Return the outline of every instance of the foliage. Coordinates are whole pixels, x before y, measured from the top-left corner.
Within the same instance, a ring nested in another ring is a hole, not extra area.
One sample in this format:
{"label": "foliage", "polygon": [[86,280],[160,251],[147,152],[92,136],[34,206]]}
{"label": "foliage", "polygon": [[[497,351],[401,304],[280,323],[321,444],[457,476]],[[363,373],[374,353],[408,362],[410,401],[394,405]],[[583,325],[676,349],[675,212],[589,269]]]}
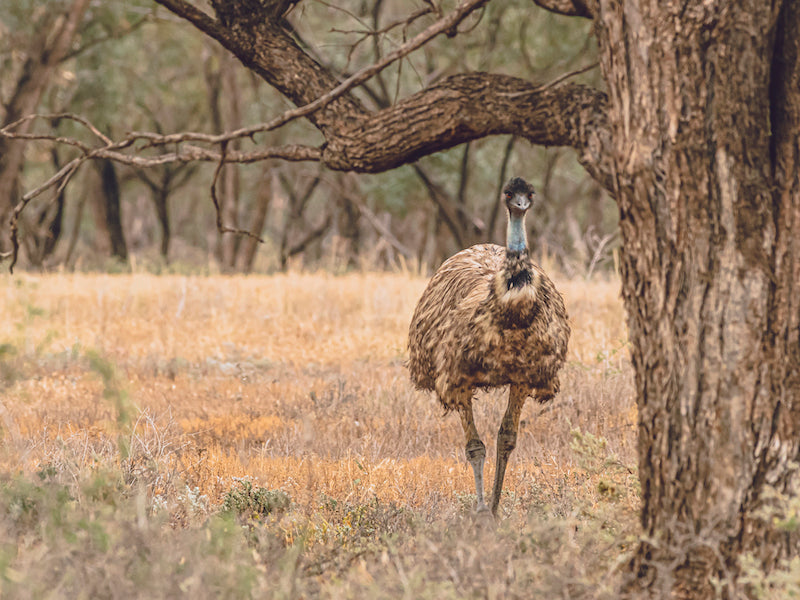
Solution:
{"label": "foliage", "polygon": [[261,519],[270,514],[284,512],[290,507],[291,499],[286,493],[279,490],[271,490],[261,487],[254,488],[251,481],[244,479],[238,479],[239,488],[233,488],[225,493],[221,507],[223,511],[230,512],[248,521]]}

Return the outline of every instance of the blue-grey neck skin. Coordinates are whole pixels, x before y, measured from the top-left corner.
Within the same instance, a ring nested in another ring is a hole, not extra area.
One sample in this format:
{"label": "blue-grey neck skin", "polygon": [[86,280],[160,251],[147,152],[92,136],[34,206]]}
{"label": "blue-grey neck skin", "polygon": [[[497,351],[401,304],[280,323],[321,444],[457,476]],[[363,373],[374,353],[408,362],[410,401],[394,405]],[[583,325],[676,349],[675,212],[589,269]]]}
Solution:
{"label": "blue-grey neck skin", "polygon": [[513,252],[521,252],[527,250],[528,245],[524,222],[525,213],[515,215],[513,212],[509,211],[508,225],[507,230],[507,249]]}

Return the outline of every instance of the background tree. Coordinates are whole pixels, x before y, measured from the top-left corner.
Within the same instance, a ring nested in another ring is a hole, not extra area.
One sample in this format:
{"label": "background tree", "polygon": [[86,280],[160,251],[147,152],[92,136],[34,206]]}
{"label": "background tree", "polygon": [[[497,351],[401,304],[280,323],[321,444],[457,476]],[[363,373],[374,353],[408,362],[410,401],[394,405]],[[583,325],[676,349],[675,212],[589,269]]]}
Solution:
{"label": "background tree", "polygon": [[[418,164],[367,177],[343,178],[323,165],[320,182],[306,209],[312,218],[291,222],[291,203],[281,179],[292,182],[292,189],[302,190],[314,170],[289,163],[231,167],[220,173],[216,194],[227,211],[223,223],[259,233],[267,243],[257,250],[245,239],[217,232],[208,190],[214,169],[198,169],[181,162],[159,162],[146,168],[119,166],[120,224],[129,252],[142,264],[160,268],[169,257],[175,269],[245,269],[270,270],[286,264],[281,244],[292,246],[292,265],[391,265],[410,260],[431,268],[461,247],[463,233],[447,225],[445,208],[455,199],[466,204],[457,211],[474,235],[476,223],[486,240],[502,237],[502,212],[494,210],[502,165],[511,173],[530,170],[522,165],[543,163],[557,151],[538,149],[519,138],[504,161],[512,135],[474,140],[465,162],[461,147],[419,160]],[[220,66],[219,44],[176,25],[175,17],[144,2],[108,2],[87,12],[66,59],[59,63],[38,112],[81,114],[112,138],[130,130],[219,132],[212,110],[215,101],[222,108],[221,116],[229,119],[230,92],[221,92],[216,99],[207,74]],[[534,20],[525,1],[489,4],[481,23],[466,36],[434,38],[417,53],[405,57],[357,90],[373,106],[385,106],[418,90],[421,84],[460,70],[501,69],[538,80],[552,80],[565,70],[593,63],[597,52],[587,24],[546,14]],[[340,79],[386,55],[436,17],[424,2],[407,28],[408,3],[385,0],[374,4],[346,0],[335,5],[307,2],[296,22],[298,39]],[[614,243],[604,246],[594,263],[586,248],[616,231],[616,213],[604,194],[594,208],[581,200],[580,190],[600,190],[580,169],[571,153],[557,153],[561,157],[547,175],[530,174],[550,201],[540,206],[533,224],[542,250],[570,274],[584,275],[600,263],[608,269]],[[66,262],[69,268],[103,266],[112,246],[95,210],[83,211],[86,199],[98,199],[95,173],[81,169],[58,195],[49,192],[34,198],[20,231],[25,250],[21,257],[23,266],[37,264],[34,240],[51,235],[33,214],[55,218],[60,201],[65,245],[53,244],[44,267]],[[225,80],[238,93],[242,124],[264,121],[286,108],[286,99],[238,61],[225,60]],[[28,190],[52,174],[49,147],[34,142],[21,171]],[[323,140],[314,126],[299,120],[260,136],[265,145],[281,145],[300,138]],[[0,7],[0,24],[24,39],[34,6]],[[81,138],[91,145],[96,140],[71,119],[59,119],[57,129],[44,120],[33,122],[37,133]],[[0,61],[6,56],[7,74],[17,68],[20,44],[7,35],[0,38]],[[239,179],[235,205],[226,203],[227,179]],[[438,191],[434,196],[415,170],[420,167]],[[334,207],[330,226],[320,230],[331,201]],[[174,148],[169,145],[154,147],[151,154],[169,154]],[[62,147],[63,168],[76,153]],[[0,81],[5,99],[11,93],[7,78]],[[598,80],[596,69],[581,76],[589,81]],[[224,244],[229,248],[227,267],[221,257]],[[451,176],[468,170],[466,180]],[[601,214],[600,224],[592,221],[592,214]]]}
{"label": "background tree", "polygon": [[[41,6],[39,11],[33,11],[33,30],[25,42],[24,59],[14,78],[15,82],[9,98],[4,104],[4,112],[0,123],[8,125],[36,112],[40,101],[52,78],[55,68],[67,55],[89,4],[88,0],[76,0],[61,7]],[[17,202],[19,179],[24,163],[25,144],[22,140],[0,137],[0,223],[7,224],[13,207]],[[8,250],[8,239],[0,238],[0,251]],[[22,132],[27,131],[29,123],[22,123],[16,130]],[[3,233],[7,235],[8,227],[3,227]],[[27,12],[16,7],[20,13]]]}

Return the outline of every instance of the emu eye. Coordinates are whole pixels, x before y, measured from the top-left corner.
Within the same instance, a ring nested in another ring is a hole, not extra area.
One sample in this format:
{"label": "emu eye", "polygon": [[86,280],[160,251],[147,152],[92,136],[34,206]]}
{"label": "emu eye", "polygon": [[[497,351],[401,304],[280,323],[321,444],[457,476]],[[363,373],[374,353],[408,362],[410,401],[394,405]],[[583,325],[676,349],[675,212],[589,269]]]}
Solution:
{"label": "emu eye", "polygon": [[512,198],[512,193],[510,192],[505,192],[505,197],[509,199]]}
{"label": "emu eye", "polygon": [[534,193],[530,192],[527,195],[528,199],[531,200],[532,200],[533,194]]}

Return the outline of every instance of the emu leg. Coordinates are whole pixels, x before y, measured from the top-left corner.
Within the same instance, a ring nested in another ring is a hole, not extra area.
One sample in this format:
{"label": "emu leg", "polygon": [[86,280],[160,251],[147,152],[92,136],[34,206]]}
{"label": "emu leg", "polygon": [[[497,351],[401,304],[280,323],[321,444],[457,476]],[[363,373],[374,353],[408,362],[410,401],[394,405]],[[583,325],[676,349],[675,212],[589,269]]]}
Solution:
{"label": "emu leg", "polygon": [[484,495],[483,472],[486,452],[484,443],[481,441],[474,422],[471,398],[459,408],[460,416],[466,439],[466,446],[465,451],[468,462],[471,464],[474,475],[477,499],[477,512],[487,512],[488,508],[485,503]]}
{"label": "emu leg", "polygon": [[509,393],[509,402],[498,433],[497,442],[497,459],[491,505],[491,513],[496,516],[500,500],[508,458],[516,445],[517,436],[521,412],[526,399],[529,394],[529,390],[523,386],[511,385]]}

